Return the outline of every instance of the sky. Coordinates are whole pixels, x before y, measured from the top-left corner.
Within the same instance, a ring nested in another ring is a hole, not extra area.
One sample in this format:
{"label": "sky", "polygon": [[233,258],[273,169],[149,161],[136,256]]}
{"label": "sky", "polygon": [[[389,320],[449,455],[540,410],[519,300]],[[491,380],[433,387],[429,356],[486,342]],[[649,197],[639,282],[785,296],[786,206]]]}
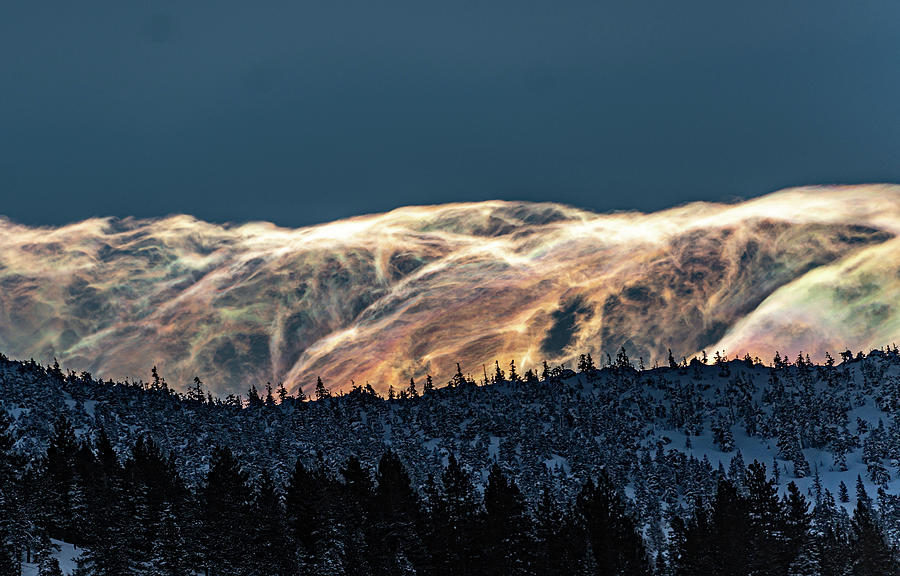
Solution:
{"label": "sky", "polygon": [[599,211],[658,209],[691,201],[746,198],[794,185],[900,181],[900,1],[760,0],[749,2],[646,0],[610,1],[452,0],[133,1],[51,2],[2,2],[0,14],[0,214],[27,224],[58,224],[95,216],[159,216],[183,212],[211,221],[269,220],[285,226],[300,226],[407,205],[494,199],[555,201]]}

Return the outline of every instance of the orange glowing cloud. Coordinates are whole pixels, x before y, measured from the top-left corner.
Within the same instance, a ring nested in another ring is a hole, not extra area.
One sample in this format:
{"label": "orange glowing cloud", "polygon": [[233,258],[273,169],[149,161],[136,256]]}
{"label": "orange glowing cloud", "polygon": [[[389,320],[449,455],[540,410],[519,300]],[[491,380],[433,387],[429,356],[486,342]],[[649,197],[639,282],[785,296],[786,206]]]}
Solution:
{"label": "orange glowing cloud", "polygon": [[557,204],[494,202],[417,207],[294,230],[263,223],[221,226],[180,215],[160,220],[94,219],[58,228],[30,228],[0,219],[0,350],[11,356],[49,361],[55,356],[67,367],[115,378],[146,377],[153,364],[173,383],[186,384],[196,373],[217,392],[241,391],[269,380],[309,391],[318,374],[336,390],[368,381],[380,391],[432,373],[438,383],[448,380],[459,361],[467,372],[481,373],[482,365],[513,360],[523,369],[548,361],[573,365],[578,354],[591,351],[598,360],[622,346],[649,365],[664,359],[669,347],[679,356],[714,350],[770,357],[775,349],[790,355],[883,346],[900,336],[900,244],[900,186],[857,186],[791,189],[739,204],[696,203],[657,213],[597,214]]}

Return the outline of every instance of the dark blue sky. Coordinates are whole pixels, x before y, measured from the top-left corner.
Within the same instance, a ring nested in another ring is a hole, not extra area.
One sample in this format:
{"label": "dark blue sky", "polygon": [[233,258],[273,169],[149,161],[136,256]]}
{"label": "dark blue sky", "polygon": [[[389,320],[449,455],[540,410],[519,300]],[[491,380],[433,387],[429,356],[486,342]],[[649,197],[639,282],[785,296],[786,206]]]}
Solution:
{"label": "dark blue sky", "polygon": [[900,1],[756,0],[752,2],[643,0],[612,2],[503,0],[401,1],[344,0],[116,2],[3,2],[0,13],[0,213],[26,223],[61,223],[94,215],[147,216],[184,212],[215,221],[257,219],[300,225],[412,204],[496,198],[559,201],[597,210],[655,209],[692,200],[748,197],[792,185],[900,180]]}

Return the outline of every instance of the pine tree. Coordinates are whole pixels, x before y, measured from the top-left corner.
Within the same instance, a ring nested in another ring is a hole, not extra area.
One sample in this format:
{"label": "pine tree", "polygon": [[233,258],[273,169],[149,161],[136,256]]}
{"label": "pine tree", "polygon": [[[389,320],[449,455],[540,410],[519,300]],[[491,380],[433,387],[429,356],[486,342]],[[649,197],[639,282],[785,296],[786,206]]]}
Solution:
{"label": "pine tree", "polygon": [[162,389],[161,379],[158,372],[157,367],[154,365],[151,370],[151,379],[152,383],[151,385],[151,389],[158,390]]}
{"label": "pine tree", "polygon": [[748,467],[747,483],[749,519],[748,542],[755,553],[748,566],[754,573],[765,574],[780,574],[779,570],[785,570],[786,546],[781,505],[774,481],[767,477],[765,465],[754,460]]}
{"label": "pine tree", "polygon": [[583,354],[579,357],[578,368],[579,372],[584,373],[593,373],[596,369],[594,362],[590,354]]}
{"label": "pine tree", "polygon": [[324,524],[320,517],[317,502],[322,498],[323,492],[318,476],[315,472],[308,470],[298,458],[288,484],[285,497],[286,517],[288,530],[295,542],[304,548],[305,554],[313,554],[315,543],[319,537]]}
{"label": "pine tree", "polygon": [[49,554],[45,554],[40,559],[38,566],[38,576],[63,576],[63,574],[58,559]]}
{"label": "pine tree", "polygon": [[252,507],[248,521],[250,545],[249,552],[253,566],[265,567],[266,573],[272,576],[287,576],[296,574],[297,570],[294,555],[286,552],[290,549],[286,534],[286,527],[284,523],[284,511],[274,482],[267,471],[264,469],[254,486]]}
{"label": "pine tree", "polygon": [[856,494],[857,502],[862,504],[868,508],[871,508],[872,501],[866,490],[864,482],[862,480],[860,475],[858,474],[856,484]]}
{"label": "pine tree", "polygon": [[199,376],[195,376],[193,380],[193,386],[189,389],[188,394],[188,398],[198,403],[203,403],[206,397],[203,390],[203,384]]}
{"label": "pine tree", "polygon": [[808,558],[804,556],[804,552],[809,548],[811,535],[811,526],[812,518],[809,512],[809,504],[794,482],[790,482],[787,487],[788,494],[783,498],[784,518],[784,536],[786,540],[786,551],[785,564],[797,568],[801,566],[809,566],[813,563]]}
{"label": "pine tree", "polygon": [[567,575],[576,573],[585,554],[584,543],[585,537],[570,514],[566,514],[554,498],[550,487],[546,486],[543,491],[535,513],[533,568],[534,574],[545,575]]}
{"label": "pine tree", "polygon": [[840,502],[845,503],[849,503],[850,500],[848,488],[842,480],[839,485],[838,492],[838,497]]}
{"label": "pine tree", "polygon": [[250,514],[249,499],[250,491],[247,485],[247,478],[239,463],[227,447],[216,447],[213,452],[206,484],[203,494],[204,510],[205,564],[212,573],[227,576],[240,574],[245,561],[242,544],[244,536],[245,523]]}
{"label": "pine tree", "polygon": [[633,370],[633,365],[632,365],[623,345],[617,353],[615,367],[621,369],[628,368]]}
{"label": "pine tree", "polygon": [[505,381],[506,379],[504,372],[499,365],[499,361],[495,361],[495,371],[491,381],[494,383],[499,383]]}
{"label": "pine tree", "polygon": [[315,394],[316,400],[321,400],[326,399],[331,397],[331,393],[325,386],[321,378],[322,377],[317,377],[317,380],[315,388]]}
{"label": "pine tree", "polygon": [[36,528],[26,514],[25,505],[26,498],[23,492],[25,487],[20,472],[24,466],[24,460],[14,449],[15,442],[11,431],[12,423],[5,410],[0,405],[0,574],[6,570],[18,570],[18,560],[26,549],[31,550],[36,544],[34,536]]}
{"label": "pine tree", "polygon": [[854,512],[851,524],[851,537],[850,541],[853,561],[852,566],[852,573],[857,576],[884,575],[896,575],[900,569],[893,551],[885,541],[881,530],[873,516],[868,504],[864,502],[859,502]]}
{"label": "pine tree", "polygon": [[75,488],[75,459],[78,449],[78,445],[72,425],[65,416],[61,416],[56,422],[46,456],[44,466],[47,476],[49,491],[47,495],[49,510],[49,537],[69,542],[73,542],[75,535],[73,521],[72,499]]}
{"label": "pine tree", "polygon": [[[376,477],[377,485],[373,499],[372,529],[370,535],[372,558],[372,568],[376,574],[397,574],[405,571],[412,566],[422,565],[426,556],[419,534],[420,516],[421,512],[418,498],[412,486],[411,480],[398,455],[391,450],[383,454],[379,462]],[[361,496],[365,498],[367,488],[365,480],[356,482],[356,489]]]}
{"label": "pine tree", "polygon": [[483,545],[486,551],[486,565],[488,572],[500,574],[527,574],[531,564],[529,542],[527,536],[527,518],[524,499],[516,484],[505,477],[498,464],[494,463],[490,470],[487,485],[484,492],[485,523]]}
{"label": "pine tree", "polygon": [[650,575],[649,560],[641,537],[634,521],[626,512],[624,503],[605,471],[601,471],[597,484],[590,481],[584,486],[578,496],[577,507],[586,532],[593,556],[601,573],[613,575]]}
{"label": "pine tree", "polygon": [[186,559],[184,537],[175,513],[170,504],[163,509],[160,521],[160,530],[152,544],[149,559],[149,568],[146,572],[147,576],[182,576],[191,572]]}
{"label": "pine tree", "polygon": [[432,549],[437,567],[437,573],[447,575],[473,572],[480,561],[477,552],[477,536],[480,517],[478,501],[475,488],[469,475],[460,464],[452,452],[448,458],[448,464],[441,476],[442,492],[436,497],[432,507]]}
{"label": "pine tree", "polygon": [[517,372],[515,364],[515,360],[514,359],[510,361],[509,381],[515,383],[521,382],[521,379]]}
{"label": "pine tree", "polygon": [[248,402],[247,406],[250,408],[259,408],[263,406],[265,401],[261,398],[255,385],[251,385],[248,391]]}

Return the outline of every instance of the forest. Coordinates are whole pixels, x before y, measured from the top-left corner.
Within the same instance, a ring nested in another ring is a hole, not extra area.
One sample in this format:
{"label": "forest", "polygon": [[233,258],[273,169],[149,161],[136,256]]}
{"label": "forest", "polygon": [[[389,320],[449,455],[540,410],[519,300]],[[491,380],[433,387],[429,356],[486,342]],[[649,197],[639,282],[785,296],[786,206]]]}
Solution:
{"label": "forest", "polygon": [[[220,400],[203,393],[199,378],[183,392],[174,391],[154,369],[149,382],[115,383],[36,364],[0,358],[3,409],[0,413],[0,574],[18,574],[19,564],[38,565],[38,575],[62,574],[54,551],[60,542],[77,546],[77,575],[518,574],[653,574],[896,575],[898,507],[893,470],[896,466],[899,353],[889,348],[819,366],[805,361],[705,360],[641,370],[623,355],[598,370],[586,356],[575,371],[561,366],[517,375],[514,364],[478,384],[460,372],[444,387],[409,385],[385,399],[361,387],[348,394],[332,395],[320,380],[315,401],[293,397],[269,385],[261,395],[252,386],[246,398]],[[766,463],[754,457],[745,466],[742,450],[755,454],[754,443],[771,448]],[[672,439],[683,432],[683,447]]]}
{"label": "forest", "polygon": [[51,443],[40,467],[17,479],[18,462],[7,431],[0,438],[3,454],[3,573],[15,573],[22,554],[40,564],[40,574],[62,574],[51,553],[53,538],[83,548],[76,573],[83,576],[139,574],[174,576],[200,572],[211,575],[384,574],[618,574],[651,575],[752,574],[896,574],[896,553],[886,542],[870,497],[860,483],[856,507],[848,523],[837,510],[834,499],[817,489],[812,503],[790,482],[783,498],[763,465],[755,461],[734,475],[721,475],[713,498],[695,501],[690,517],[674,524],[669,549],[650,555],[635,520],[627,511],[621,489],[604,473],[586,483],[571,502],[545,490],[534,507],[526,502],[516,484],[494,463],[482,495],[460,463],[451,454],[447,467],[421,487],[415,487],[397,453],[386,451],[373,472],[351,457],[335,475],[322,466],[310,470],[298,460],[286,486],[279,485],[265,472],[252,481],[228,447],[215,447],[205,481],[191,488],[179,476],[172,456],[163,453],[151,439],[139,439],[122,462],[102,430],[93,441],[79,441],[65,418],[56,422]]}

